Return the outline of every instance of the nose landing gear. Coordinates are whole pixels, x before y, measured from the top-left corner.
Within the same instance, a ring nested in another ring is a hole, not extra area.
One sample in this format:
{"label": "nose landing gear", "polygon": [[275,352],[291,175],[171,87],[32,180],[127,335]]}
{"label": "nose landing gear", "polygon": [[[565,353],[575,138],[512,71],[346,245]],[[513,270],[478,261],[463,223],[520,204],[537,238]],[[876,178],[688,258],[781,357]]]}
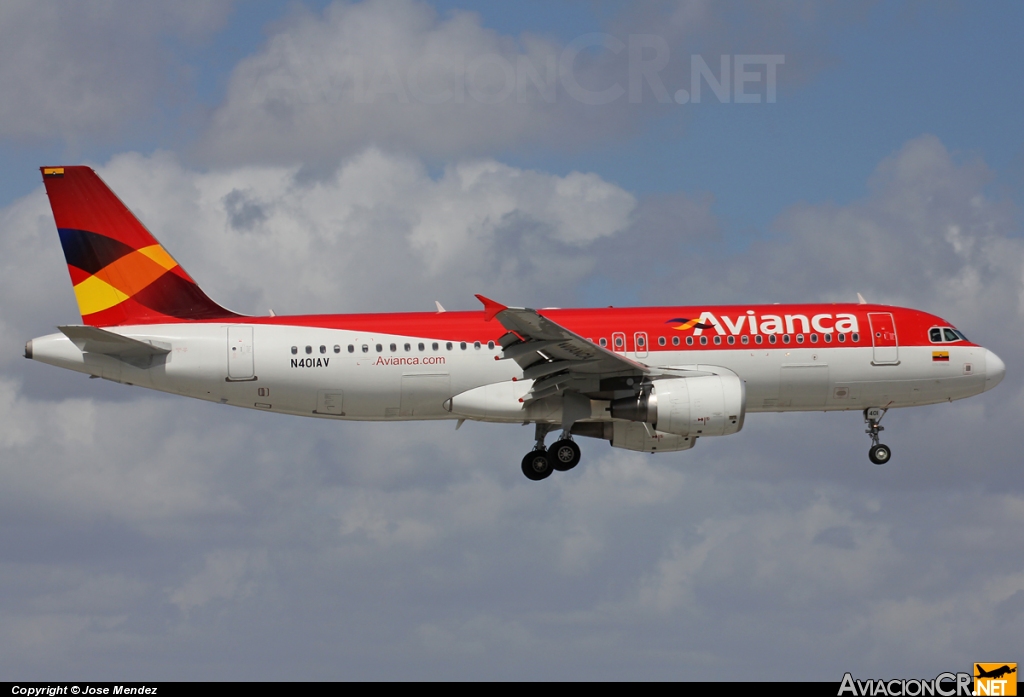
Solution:
{"label": "nose landing gear", "polygon": [[879,443],[879,433],[885,429],[879,424],[886,413],[888,408],[880,408],[874,407],[865,409],[864,414],[865,422],[869,425],[865,432],[869,435],[873,444],[869,450],[869,458],[871,462],[877,465],[881,465],[887,463],[891,457],[891,449],[887,446]]}

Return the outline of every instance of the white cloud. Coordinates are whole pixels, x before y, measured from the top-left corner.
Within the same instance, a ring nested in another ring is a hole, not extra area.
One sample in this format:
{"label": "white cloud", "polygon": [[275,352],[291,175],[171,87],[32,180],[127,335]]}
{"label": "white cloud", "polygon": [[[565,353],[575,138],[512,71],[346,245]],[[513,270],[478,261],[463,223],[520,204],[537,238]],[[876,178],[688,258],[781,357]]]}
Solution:
{"label": "white cloud", "polygon": [[673,292],[700,302],[827,301],[854,301],[859,291],[871,302],[917,307],[946,317],[986,344],[994,337],[1005,336],[1008,322],[1024,320],[1024,243],[1020,240],[1018,212],[1009,199],[993,197],[986,188],[993,175],[980,159],[951,154],[937,137],[926,135],[910,141],[880,163],[870,179],[868,195],[843,207],[832,204],[796,204],[776,219],[771,240],[755,242],[750,249],[723,264],[696,266],[646,290],[652,296]]}
{"label": "white cloud", "polygon": [[170,601],[185,613],[203,606],[216,599],[227,600],[235,599],[240,595],[249,595],[254,591],[253,582],[245,580],[252,569],[261,570],[266,564],[266,554],[262,552],[251,553],[243,550],[218,550],[206,554],[203,568],[180,587],[170,593]]}
{"label": "white cloud", "polygon": [[[989,655],[1015,643],[1023,570],[1012,550],[1024,509],[1019,468],[1020,379],[974,400],[887,416],[897,460],[883,469],[866,464],[867,443],[857,414],[751,416],[738,436],[701,441],[693,451],[644,457],[585,440],[581,467],[538,484],[521,477],[517,459],[532,444],[532,430],[483,424],[340,424],[246,412],[93,381],[15,357],[35,326],[74,320],[74,305],[44,196],[35,194],[0,211],[0,288],[11,301],[0,310],[12,356],[0,364],[0,552],[6,593],[0,599],[0,652],[24,672],[103,666],[119,675],[172,674],[187,667],[202,676],[317,677],[719,677],[743,655],[743,676],[834,679],[852,663],[888,674],[893,666],[926,675],[974,650]],[[686,271],[687,283],[639,274],[641,291],[656,299],[793,293],[791,300],[850,295],[866,280],[911,304],[969,309],[984,342],[1017,342],[1020,298],[1020,248],[1013,208],[987,193],[985,167],[951,155],[934,139],[923,137],[882,163],[865,199],[846,205],[799,206],[780,217],[775,242],[700,265],[682,239],[712,237],[718,226],[708,200],[676,195],[640,201],[593,175],[554,176],[484,160],[464,160],[432,175],[418,160],[369,148],[319,178],[289,167],[243,167],[198,174],[167,155],[122,154],[99,171],[213,296],[248,311],[403,309],[447,292],[457,303],[490,286],[499,298],[544,304],[608,273],[630,249],[656,248],[658,264]],[[666,232],[681,210],[686,228]]]}
{"label": "white cloud", "polygon": [[238,310],[263,314],[269,306],[279,313],[384,310],[431,310],[435,297],[454,307],[474,307],[473,293],[482,292],[510,298],[509,302],[535,302],[569,290],[594,268],[593,242],[625,231],[636,203],[632,195],[592,174],[571,173],[562,177],[510,167],[488,159],[450,165],[438,178],[432,178],[419,160],[370,149],[342,163],[334,175],[306,182],[294,168],[244,168],[201,174],[187,170],[170,157],[117,156],[99,172],[211,295]]}
{"label": "white cloud", "polygon": [[213,2],[179,2],[161,5],[121,1],[82,3],[28,0],[10,0],[0,6],[0,137],[24,140],[60,138],[74,142],[81,139],[110,136],[125,128],[139,115],[151,115],[155,107],[169,92],[182,91],[183,84],[167,84],[176,63],[161,40],[166,36],[188,39],[204,36],[223,25],[230,4],[225,0]]}
{"label": "white cloud", "polygon": [[592,32],[561,40],[529,34],[513,37],[483,26],[478,15],[456,9],[441,18],[433,7],[413,0],[332,3],[320,15],[298,10],[256,54],[245,59],[233,70],[224,102],[215,110],[197,153],[213,162],[330,162],[371,145],[433,158],[461,157],[523,148],[569,148],[637,134],[650,119],[668,116],[681,120],[690,113],[675,101],[677,89],[692,89],[691,55],[699,54],[717,76],[721,57],[736,54],[772,55],[786,62],[770,88],[767,68],[759,64],[757,78],[744,89],[766,100],[772,91],[812,77],[827,63],[822,43],[814,38],[819,28],[857,12],[821,10],[808,3],[745,4],[741,17],[719,2],[651,3],[626,9],[604,32]]}

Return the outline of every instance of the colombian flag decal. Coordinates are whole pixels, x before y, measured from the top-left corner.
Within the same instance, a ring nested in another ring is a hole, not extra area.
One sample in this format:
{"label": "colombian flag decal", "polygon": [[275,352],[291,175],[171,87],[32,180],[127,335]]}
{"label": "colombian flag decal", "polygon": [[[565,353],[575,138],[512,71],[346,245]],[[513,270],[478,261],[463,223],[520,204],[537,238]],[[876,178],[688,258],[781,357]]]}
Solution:
{"label": "colombian flag decal", "polygon": [[949,362],[949,351],[932,351],[932,358],[933,362]]}
{"label": "colombian flag decal", "polygon": [[699,319],[673,318],[665,323],[675,325],[671,328],[681,331],[685,331],[690,329],[697,328],[704,330],[709,330],[714,328],[714,325],[699,322]]}

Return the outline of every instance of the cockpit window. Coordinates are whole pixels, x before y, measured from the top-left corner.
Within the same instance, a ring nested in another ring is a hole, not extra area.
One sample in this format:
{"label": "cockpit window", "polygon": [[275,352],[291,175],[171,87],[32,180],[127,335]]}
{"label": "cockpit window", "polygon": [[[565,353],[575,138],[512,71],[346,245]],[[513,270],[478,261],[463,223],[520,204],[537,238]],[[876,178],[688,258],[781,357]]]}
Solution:
{"label": "cockpit window", "polygon": [[929,331],[929,338],[932,343],[948,343],[962,341],[967,341],[966,336],[958,330],[948,327],[932,327]]}

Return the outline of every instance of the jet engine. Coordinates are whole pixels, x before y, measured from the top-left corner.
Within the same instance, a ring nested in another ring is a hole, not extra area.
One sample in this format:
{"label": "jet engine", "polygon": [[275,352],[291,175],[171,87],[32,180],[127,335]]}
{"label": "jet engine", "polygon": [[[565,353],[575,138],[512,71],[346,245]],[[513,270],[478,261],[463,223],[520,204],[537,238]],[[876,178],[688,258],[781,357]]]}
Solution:
{"label": "jet engine", "polygon": [[673,378],[656,380],[636,396],[612,401],[611,414],[613,418],[641,422],[660,432],[688,437],[729,435],[741,431],[745,416],[745,384],[735,375],[715,375],[685,378]]}

